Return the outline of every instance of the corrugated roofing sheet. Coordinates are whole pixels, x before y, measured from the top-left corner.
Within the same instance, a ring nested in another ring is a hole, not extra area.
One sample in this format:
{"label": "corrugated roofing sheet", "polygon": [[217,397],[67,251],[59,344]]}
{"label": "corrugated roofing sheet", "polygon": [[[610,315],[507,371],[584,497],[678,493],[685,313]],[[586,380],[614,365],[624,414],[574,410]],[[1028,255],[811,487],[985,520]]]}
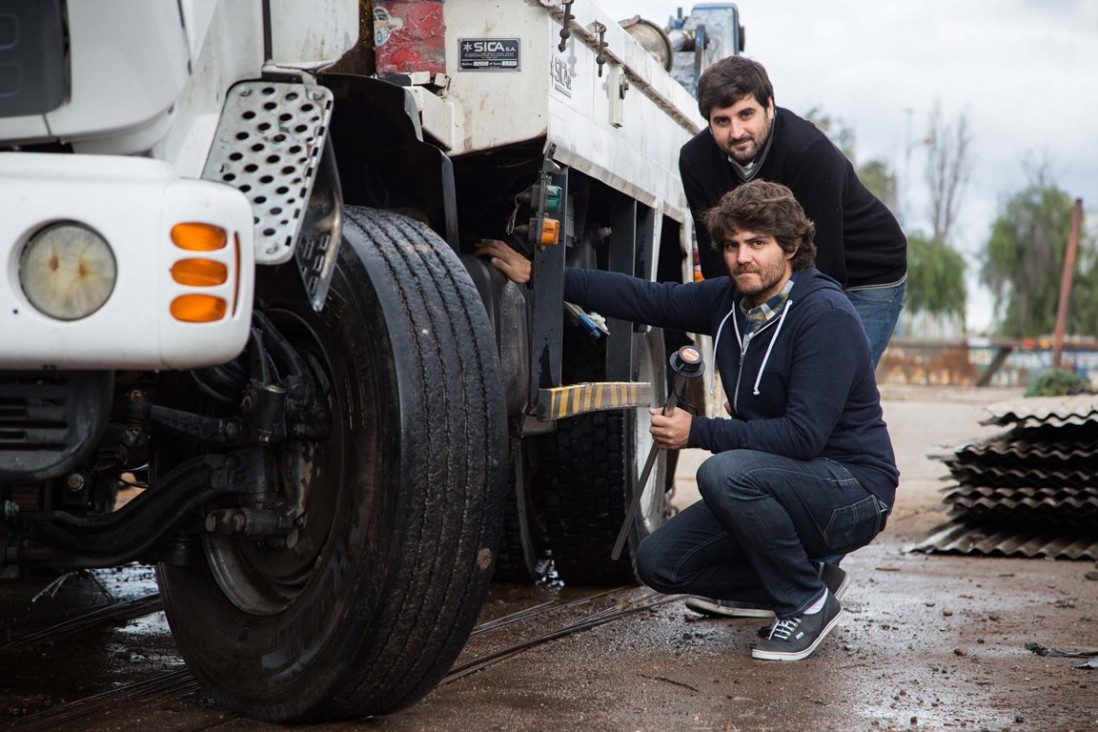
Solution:
{"label": "corrugated roofing sheet", "polygon": [[[959,457],[971,461],[989,460],[1001,464],[1005,461],[1039,458],[1045,461],[1056,460],[1076,464],[1080,461],[1091,461],[1098,465],[1098,443],[1039,440],[1028,440],[1025,435],[1020,434],[1012,439],[998,439],[985,443],[964,445],[957,448],[954,455],[942,458],[948,463]],[[1093,436],[1093,431],[1083,429],[1078,437]]]}
{"label": "corrugated roofing sheet", "polygon": [[988,407],[993,416],[984,424],[1014,425],[1007,432],[979,442],[957,446],[951,454],[939,456],[948,468],[954,484],[942,489],[954,520],[935,529],[926,539],[912,549],[917,551],[1098,560],[1098,394],[1067,397],[1031,398],[1002,402]]}
{"label": "corrugated roofing sheet", "polygon": [[1005,425],[1015,423],[1081,424],[1087,422],[1098,421],[1098,394],[1084,394],[1061,397],[1031,397],[995,403],[987,407],[992,416],[983,423]]}
{"label": "corrugated roofing sheet", "polygon": [[989,555],[1033,558],[1042,557],[1098,560],[1098,538],[1090,537],[1065,536],[1053,533],[1044,533],[1006,529],[994,531],[973,527],[960,520],[955,520],[935,528],[928,537],[910,549],[914,551]]}
{"label": "corrugated roofing sheet", "polygon": [[947,502],[973,500],[981,497],[996,500],[1011,500],[1018,501],[1026,499],[1060,501],[1078,499],[1098,500],[1098,486],[1091,485],[1079,488],[1047,486],[1043,487],[999,487],[962,485],[958,484],[943,489]]}
{"label": "corrugated roofing sheet", "polygon": [[1092,469],[1087,468],[1072,470],[1058,469],[1062,466],[1054,466],[1050,469],[1034,461],[1029,464],[1021,464],[1017,466],[1001,466],[967,465],[950,464],[950,470],[953,478],[963,483],[991,486],[1010,486],[1014,487],[1037,486],[1068,486],[1081,488],[1098,481],[1098,477]]}

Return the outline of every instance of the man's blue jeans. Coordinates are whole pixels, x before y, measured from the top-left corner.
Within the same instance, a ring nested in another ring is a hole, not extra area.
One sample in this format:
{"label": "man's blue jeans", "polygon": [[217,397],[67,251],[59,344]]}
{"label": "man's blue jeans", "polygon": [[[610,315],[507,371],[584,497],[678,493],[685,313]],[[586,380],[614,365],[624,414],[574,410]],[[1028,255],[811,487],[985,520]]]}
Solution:
{"label": "man's blue jeans", "polygon": [[906,285],[906,280],[897,286],[854,290],[847,290],[845,293],[858,312],[870,344],[874,368],[878,365],[880,359],[890,340],[901,312]]}
{"label": "man's blue jeans", "polygon": [[[893,333],[903,306],[903,299],[906,289],[906,280],[895,286],[856,290],[846,290],[845,293],[858,313],[868,340],[874,369],[876,369]],[[842,553],[819,558],[821,562],[837,566],[843,558]]]}
{"label": "man's blue jeans", "polygon": [[825,588],[811,559],[850,552],[870,542],[882,527],[885,508],[846,468],[828,459],[804,461],[751,450],[734,450],[716,454],[701,465],[696,476],[702,499],[668,520],[640,545],[637,555],[638,572],[644,583],[661,592],[693,594],[720,599],[772,603],[779,618],[786,619],[800,615]]}

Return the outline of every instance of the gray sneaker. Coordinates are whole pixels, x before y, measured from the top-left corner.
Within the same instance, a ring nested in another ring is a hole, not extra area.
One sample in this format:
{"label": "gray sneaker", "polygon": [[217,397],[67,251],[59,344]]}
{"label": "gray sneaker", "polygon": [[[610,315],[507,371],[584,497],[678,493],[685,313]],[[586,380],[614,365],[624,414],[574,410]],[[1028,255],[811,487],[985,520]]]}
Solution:
{"label": "gray sneaker", "polygon": [[[684,605],[700,614],[712,617],[751,618],[771,619],[775,617],[773,606],[768,603],[763,603],[735,600],[722,600],[696,596],[685,599]],[[840,601],[849,584],[849,575],[837,565],[820,564],[820,575],[831,594]]]}
{"label": "gray sneaker", "polygon": [[803,659],[812,654],[821,642],[837,623],[842,611],[840,602],[828,591],[823,608],[817,613],[787,620],[775,619],[767,639],[757,642],[752,649],[752,657],[756,659],[784,661],[795,661]]}

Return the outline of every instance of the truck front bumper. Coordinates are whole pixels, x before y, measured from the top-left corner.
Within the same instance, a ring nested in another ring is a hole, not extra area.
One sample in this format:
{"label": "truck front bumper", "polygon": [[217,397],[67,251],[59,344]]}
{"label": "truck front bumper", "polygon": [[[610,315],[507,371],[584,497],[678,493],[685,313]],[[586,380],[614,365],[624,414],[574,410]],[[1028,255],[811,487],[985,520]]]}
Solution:
{"label": "truck front bumper", "polygon": [[[0,369],[48,370],[149,370],[197,368],[226,362],[240,353],[248,339],[255,279],[253,213],[243,193],[225,184],[178,178],[170,165],[156,160],[111,156],[21,153],[0,153],[0,201],[4,201],[0,224]],[[42,230],[62,223],[89,228],[106,242],[114,261],[113,281],[105,301],[93,312],[77,319],[61,319],[43,312],[28,291],[21,269],[29,267],[24,252]],[[222,245],[185,249],[178,232],[195,223],[207,231],[223,232]],[[195,319],[184,306],[194,301],[218,303],[212,314]]]}

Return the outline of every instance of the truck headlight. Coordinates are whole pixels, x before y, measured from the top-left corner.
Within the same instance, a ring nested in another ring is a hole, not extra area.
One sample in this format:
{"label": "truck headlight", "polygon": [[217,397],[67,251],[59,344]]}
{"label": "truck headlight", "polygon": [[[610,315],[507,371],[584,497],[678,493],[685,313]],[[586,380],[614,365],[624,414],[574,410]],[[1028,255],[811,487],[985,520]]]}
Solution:
{"label": "truck headlight", "polygon": [[19,276],[20,284],[27,298],[34,307],[45,315],[62,320],[77,320],[88,316],[97,311],[110,297],[116,283],[116,264],[113,252],[105,239],[88,227],[75,222],[65,222],[50,225],[36,232],[27,243],[21,255]]}

